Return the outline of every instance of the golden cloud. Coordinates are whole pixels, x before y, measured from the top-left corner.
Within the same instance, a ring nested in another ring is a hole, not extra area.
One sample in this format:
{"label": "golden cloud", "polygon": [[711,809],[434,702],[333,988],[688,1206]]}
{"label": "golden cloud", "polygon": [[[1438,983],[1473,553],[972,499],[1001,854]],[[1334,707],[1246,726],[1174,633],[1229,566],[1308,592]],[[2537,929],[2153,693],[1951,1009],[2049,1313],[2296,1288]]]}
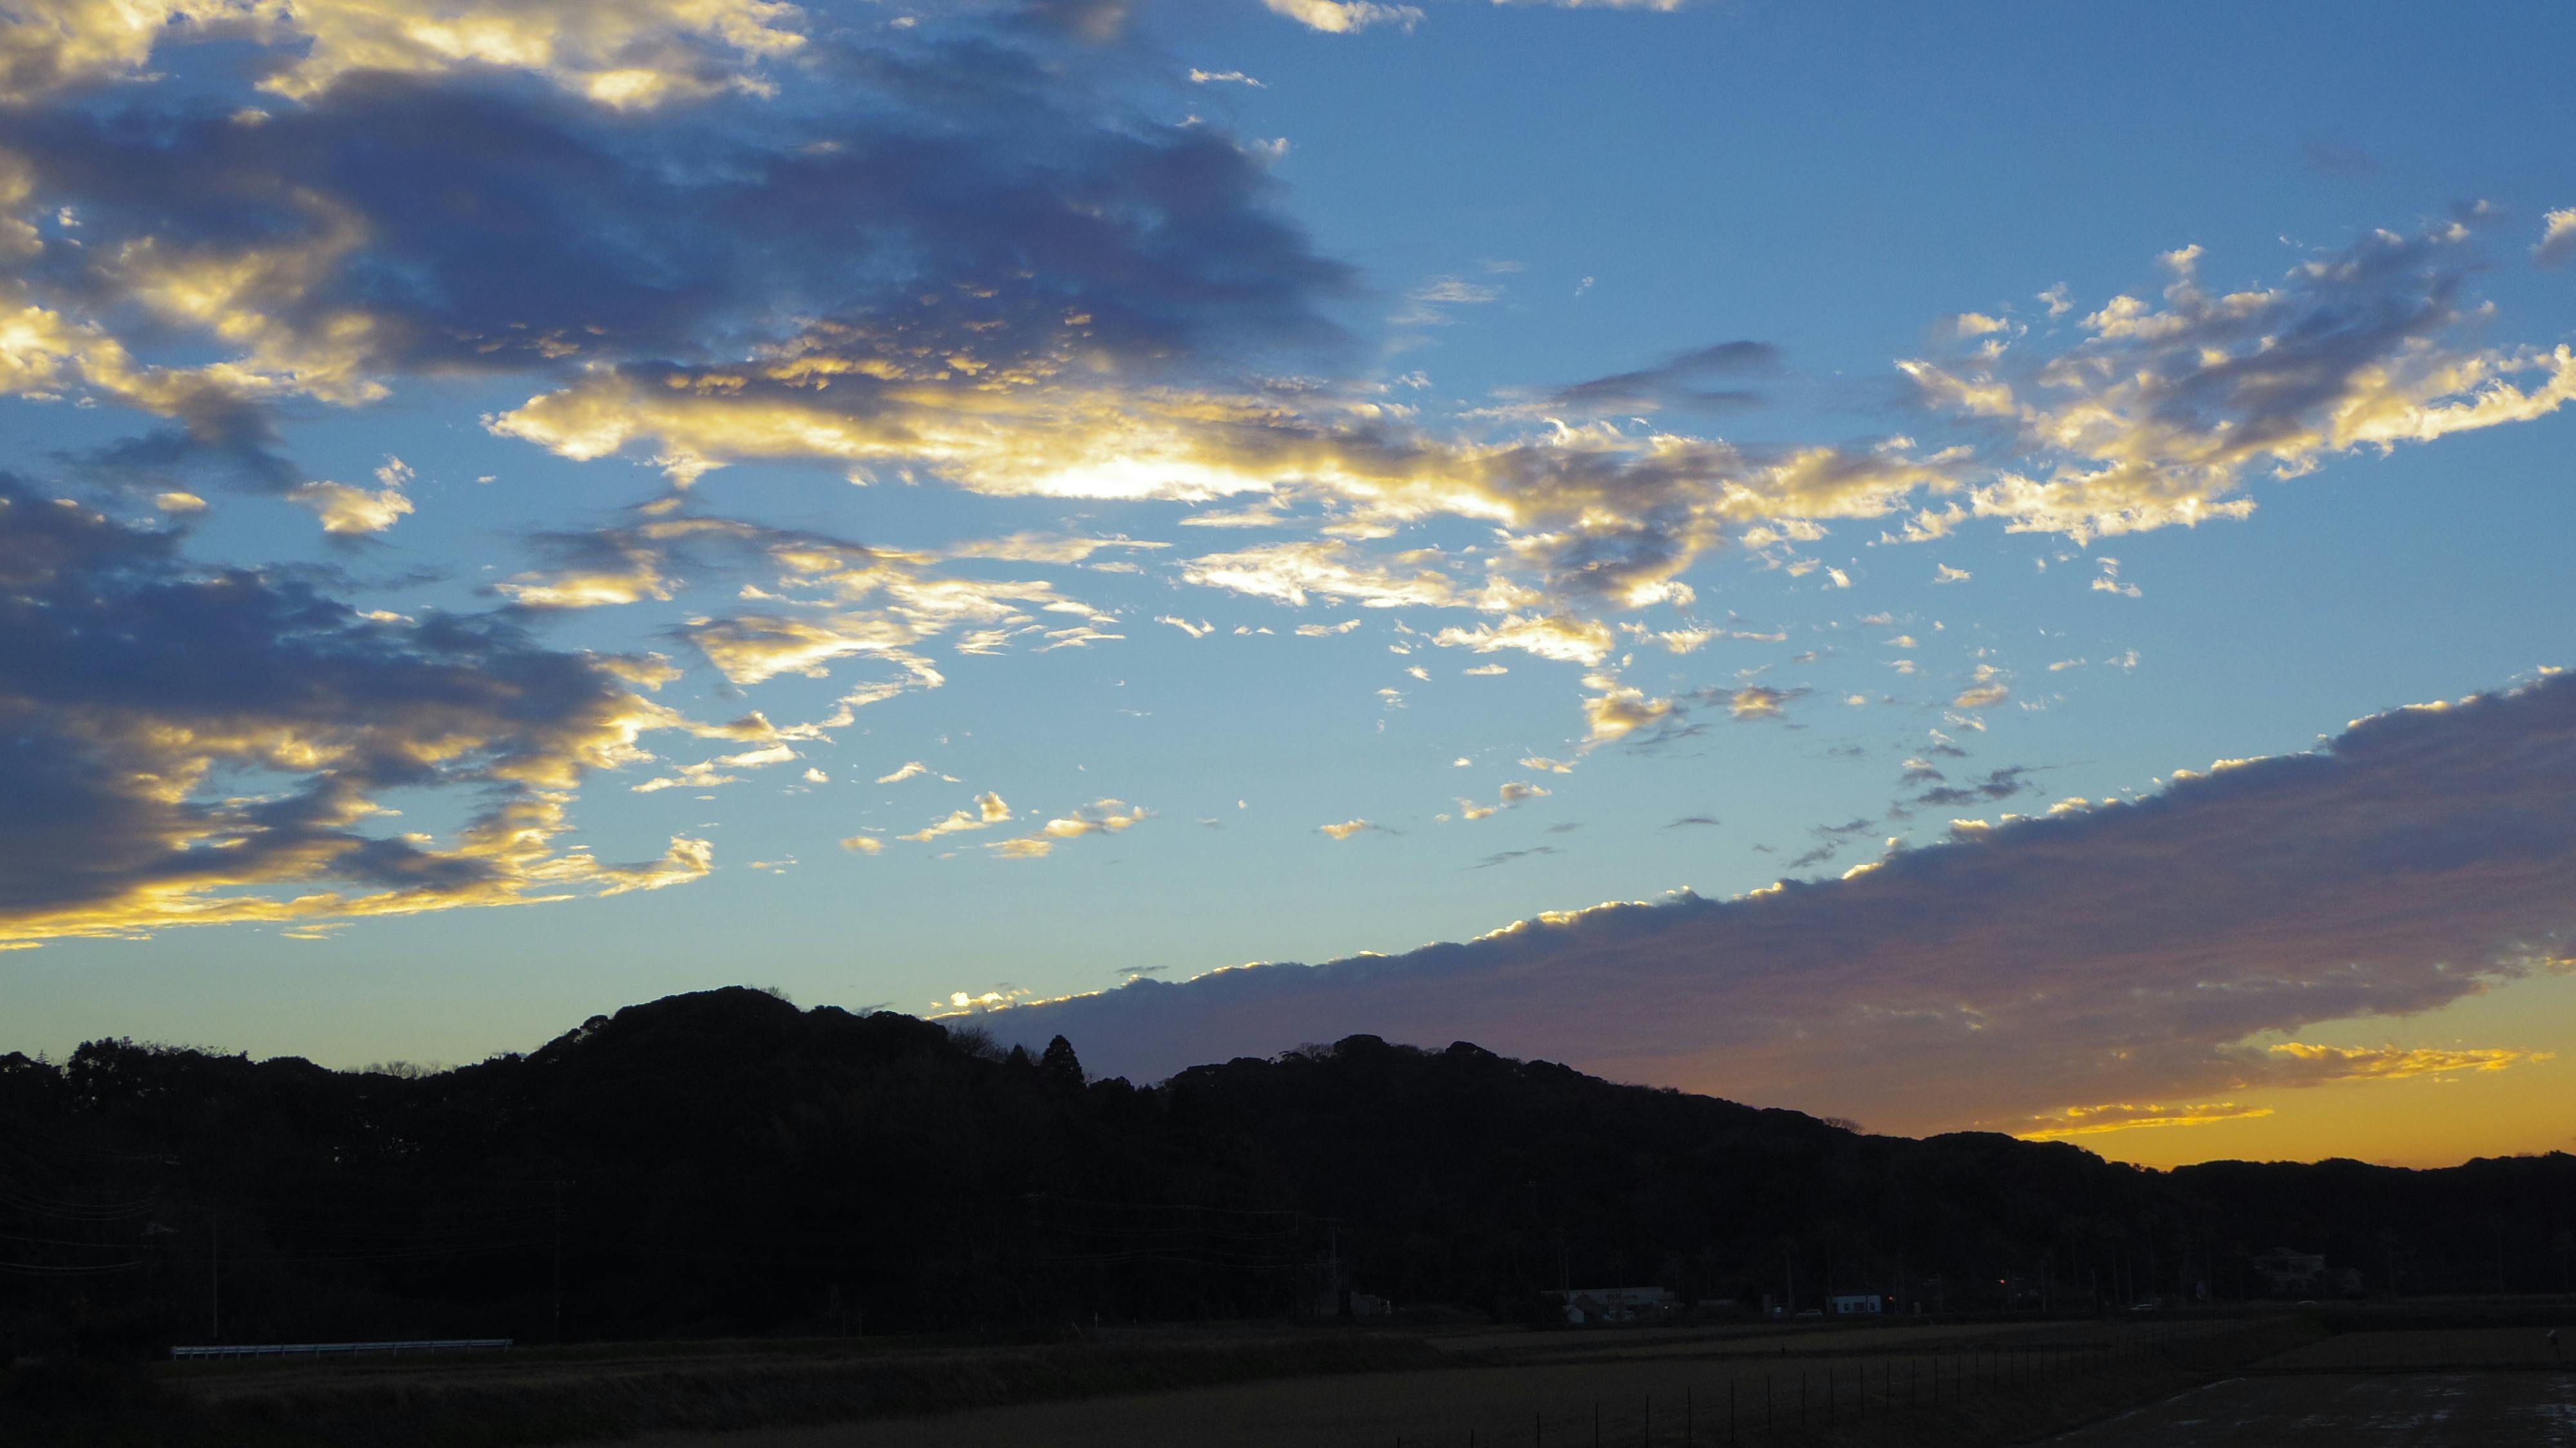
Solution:
{"label": "golden cloud", "polygon": [[2554,1059],[2552,1053],[2497,1048],[2481,1049],[2404,1048],[2391,1046],[2355,1048],[2286,1042],[2268,1047],[2271,1053],[2295,1065],[2298,1075],[2323,1080],[2399,1079],[2455,1073],[2496,1072],[2518,1065]]}
{"label": "golden cloud", "polygon": [[734,89],[763,90],[752,64],[792,53],[804,44],[801,10],[772,0],[515,0],[430,4],[407,0],[172,0],[143,6],[126,0],[50,0],[49,5],[0,18],[0,101],[21,103],[74,87],[141,78],[159,47],[220,40],[249,40],[293,55],[262,83],[264,89],[299,101],[312,99],[352,72],[443,73],[470,65],[528,70],[602,105],[625,110]]}
{"label": "golden cloud", "polygon": [[[362,615],[296,585],[241,571],[199,575],[175,561],[169,539],[0,483],[0,611],[10,619],[12,648],[0,656],[0,717],[14,721],[0,771],[24,797],[47,801],[0,859],[13,888],[0,897],[0,941],[135,934],[183,924],[254,922],[287,925],[653,890],[701,877],[714,867],[707,841],[675,837],[656,860],[603,864],[583,846],[559,846],[584,776],[651,759],[639,739],[653,730],[733,733],[739,726],[698,726],[638,693],[629,679],[654,677],[645,661],[607,662],[540,649],[492,620]],[[424,831],[369,835],[361,826],[391,812],[380,797],[396,787],[464,790],[483,799],[445,839]],[[112,654],[86,641],[117,638]]]}
{"label": "golden cloud", "polygon": [[2230,1102],[2173,1105],[2117,1103],[2072,1107],[2048,1116],[2032,1118],[2032,1124],[2011,1131],[2023,1140],[2052,1140],[2135,1129],[2191,1126],[2267,1117],[2275,1114],[2274,1108],[2245,1106]]}

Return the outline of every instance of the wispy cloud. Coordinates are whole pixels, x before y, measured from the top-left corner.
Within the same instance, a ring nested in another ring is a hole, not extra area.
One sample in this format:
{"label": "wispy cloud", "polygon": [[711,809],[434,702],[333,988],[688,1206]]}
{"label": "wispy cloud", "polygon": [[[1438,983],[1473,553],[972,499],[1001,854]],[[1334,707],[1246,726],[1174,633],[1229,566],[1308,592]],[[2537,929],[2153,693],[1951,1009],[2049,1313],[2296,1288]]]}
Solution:
{"label": "wispy cloud", "polygon": [[906,842],[925,843],[944,835],[979,830],[1013,819],[1012,810],[998,793],[988,791],[975,797],[973,810],[960,809],[914,833],[898,837]]}
{"label": "wispy cloud", "polygon": [[1103,799],[1065,815],[1048,819],[1036,834],[993,843],[990,848],[1003,858],[1023,859],[1042,858],[1051,854],[1057,843],[1093,834],[1118,833],[1152,816],[1149,810],[1114,799]]}
{"label": "wispy cloud", "polygon": [[1495,804],[1479,805],[1468,799],[1459,799],[1460,817],[1468,821],[1481,820],[1530,800],[1549,796],[1550,790],[1527,782],[1507,782],[1501,786]]}
{"label": "wispy cloud", "polygon": [[1650,412],[1669,407],[1696,411],[1731,411],[1761,405],[1762,394],[1743,388],[1709,386],[1713,379],[1772,375],[1780,370],[1781,352],[1770,344],[1751,341],[1730,341],[1675,354],[1652,366],[1594,378],[1560,388],[1525,406],[1534,411],[1551,410],[1592,415]]}

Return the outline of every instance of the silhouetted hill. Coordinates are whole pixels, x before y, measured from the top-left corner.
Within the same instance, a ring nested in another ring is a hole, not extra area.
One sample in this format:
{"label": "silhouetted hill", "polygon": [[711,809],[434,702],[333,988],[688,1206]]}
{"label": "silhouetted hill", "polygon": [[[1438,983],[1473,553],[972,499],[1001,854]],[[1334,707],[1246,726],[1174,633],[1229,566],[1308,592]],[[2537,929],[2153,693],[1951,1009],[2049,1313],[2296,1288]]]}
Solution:
{"label": "silhouetted hill", "polygon": [[1626,1085],[1461,1044],[1433,1052],[1367,1038],[1193,1069],[1153,1087],[1084,1079],[1072,1046],[1003,1053],[978,1033],[896,1015],[800,1010],[764,992],[730,989],[668,998],[593,1019],[536,1051],[435,1073],[331,1071],[306,1063],[95,1041],[59,1065],[0,1056],[0,1309],[11,1349],[74,1337],[103,1350],[188,1341],[555,1334],[572,1337],[1060,1326],[1069,1321],[1311,1313],[1330,1284],[1410,1303],[1537,1317],[1550,1287],[1657,1282],[1697,1302],[1874,1290],[1956,1310],[2125,1303],[2152,1294],[2259,1295],[2249,1257],[2277,1245],[2322,1252],[2385,1291],[2562,1289],[2576,1246],[2576,1159],[2557,1153],[2417,1173],[2339,1161],[2310,1166],[2221,1163],[2158,1174],[2069,1147],[1970,1133],[1922,1140],[1869,1136],[1797,1113]]}

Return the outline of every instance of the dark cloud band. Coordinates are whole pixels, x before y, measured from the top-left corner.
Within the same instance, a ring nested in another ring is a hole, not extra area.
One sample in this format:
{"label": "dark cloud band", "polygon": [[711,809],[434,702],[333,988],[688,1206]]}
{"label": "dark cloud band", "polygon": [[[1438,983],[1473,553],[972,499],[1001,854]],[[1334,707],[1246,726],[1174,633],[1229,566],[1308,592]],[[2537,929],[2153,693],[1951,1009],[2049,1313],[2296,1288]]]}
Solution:
{"label": "dark cloud band", "polygon": [[1234,969],[1180,984],[1152,983],[995,1014],[987,1024],[1013,1040],[1067,1034],[1095,1064],[1141,1075],[1363,1031],[1435,1045],[1465,1038],[1498,1050],[1748,1099],[1859,1113],[1904,1131],[2027,1119],[2093,1103],[2166,1099],[2391,1071],[2326,1048],[2263,1050],[2255,1038],[2339,1019],[2425,1012],[2537,970],[2563,969],[2576,919],[2576,677],[2560,673],[2514,691],[2370,717],[2315,751],[2184,775],[2137,803],[2071,804],[2047,815],[1973,829],[1827,884],[1786,884],[1729,902],[1690,897],[1540,917],[1471,942],[1330,963]]}

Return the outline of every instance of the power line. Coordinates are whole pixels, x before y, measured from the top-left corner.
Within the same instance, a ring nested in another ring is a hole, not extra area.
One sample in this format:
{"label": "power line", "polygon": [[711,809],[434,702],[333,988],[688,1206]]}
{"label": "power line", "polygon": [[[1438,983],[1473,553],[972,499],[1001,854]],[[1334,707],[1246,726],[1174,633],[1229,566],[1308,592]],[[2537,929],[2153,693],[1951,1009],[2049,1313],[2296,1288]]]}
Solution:
{"label": "power line", "polygon": [[103,1242],[87,1240],[34,1237],[12,1234],[0,1233],[0,1240],[25,1244],[74,1247],[105,1250],[129,1250],[132,1244],[127,1242]]}

